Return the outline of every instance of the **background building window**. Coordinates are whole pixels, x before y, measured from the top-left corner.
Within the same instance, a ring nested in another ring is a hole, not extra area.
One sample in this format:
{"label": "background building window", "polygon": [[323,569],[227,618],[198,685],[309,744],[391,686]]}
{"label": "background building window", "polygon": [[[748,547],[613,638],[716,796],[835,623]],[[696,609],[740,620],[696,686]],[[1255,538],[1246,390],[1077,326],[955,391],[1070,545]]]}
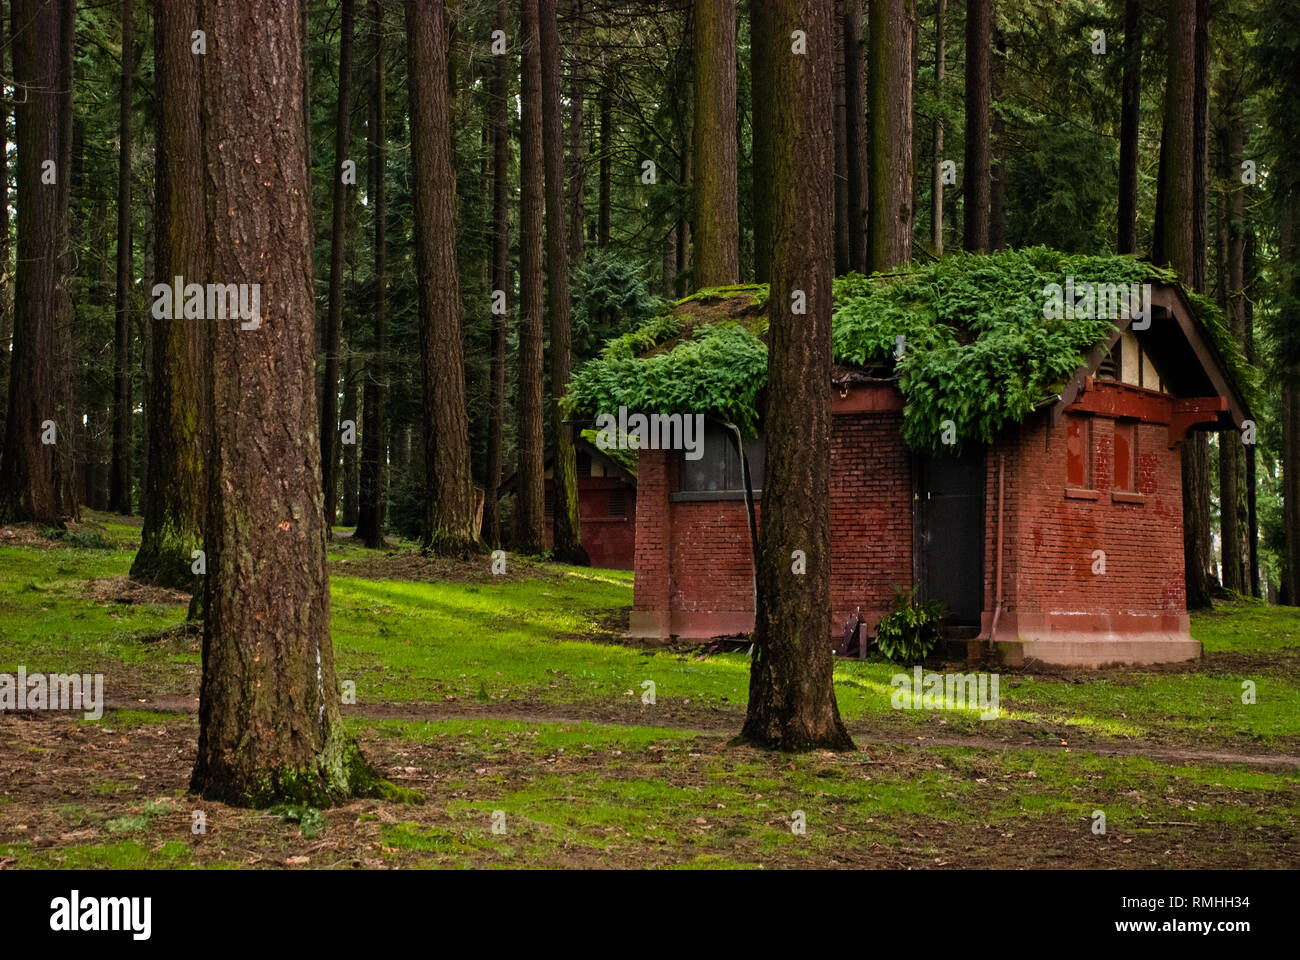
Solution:
{"label": "background building window", "polygon": [[[706,420],[702,458],[690,461],[681,454],[681,491],[744,491],[744,485],[740,459],[737,453],[734,437],[730,430]],[[752,488],[757,492],[763,486],[765,445],[762,436],[744,441]]]}

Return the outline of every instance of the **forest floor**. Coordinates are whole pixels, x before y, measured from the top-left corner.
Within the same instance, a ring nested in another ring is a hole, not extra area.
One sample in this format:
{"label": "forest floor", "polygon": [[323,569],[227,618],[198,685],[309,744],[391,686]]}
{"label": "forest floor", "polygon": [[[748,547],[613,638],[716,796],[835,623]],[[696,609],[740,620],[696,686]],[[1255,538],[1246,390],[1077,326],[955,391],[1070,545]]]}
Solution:
{"label": "forest floor", "polygon": [[[366,799],[333,809],[242,810],[200,799],[186,790],[196,750],[200,635],[185,623],[186,595],[134,585],[125,578],[139,534],[138,521],[93,513],[65,532],[0,527],[0,673],[102,673],[107,708],[99,721],[56,712],[0,713],[0,867],[234,867],[302,868],[481,867],[1284,867],[1300,861],[1300,609],[1229,603],[1192,620],[1207,653],[1201,662],[1149,669],[1001,671],[999,717],[982,721],[976,712],[892,709],[890,679],[900,668],[875,661],[836,661],[836,696],[858,751],[784,756],[731,743],[743,720],[749,661],[744,655],[655,648],[620,641],[631,594],[631,573],[574,568],[510,558],[506,575],[493,576],[487,556],[467,564],[422,558],[407,544],[372,553],[340,536],[331,544],[333,634],[338,680],[355,684],[356,703],[343,706],[345,720],[380,773],[426,797],[418,806]],[[1255,686],[1256,703],[1242,703],[1244,681]],[[644,681],[654,681],[654,703],[643,702]]]}

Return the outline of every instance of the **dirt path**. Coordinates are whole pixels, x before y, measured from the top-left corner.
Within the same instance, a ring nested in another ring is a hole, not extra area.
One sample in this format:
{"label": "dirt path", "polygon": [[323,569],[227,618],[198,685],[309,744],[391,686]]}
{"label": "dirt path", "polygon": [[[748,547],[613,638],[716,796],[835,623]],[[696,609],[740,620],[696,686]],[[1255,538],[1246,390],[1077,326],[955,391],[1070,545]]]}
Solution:
{"label": "dirt path", "polygon": [[[512,721],[527,723],[576,723],[587,722],[632,726],[654,726],[712,737],[734,735],[743,723],[743,713],[716,708],[689,708],[663,703],[651,713],[639,709],[640,705],[626,705],[622,709],[553,705],[531,702],[481,703],[456,701],[437,703],[371,703],[343,707],[344,716],[428,722],[464,719]],[[1300,770],[1300,756],[1281,753],[1258,753],[1178,747],[1144,741],[1048,740],[1013,730],[1003,737],[969,734],[917,733],[860,722],[847,724],[851,734],[861,743],[901,747],[964,747],[991,751],[1032,750],[1048,753],[1077,752],[1106,756],[1136,756],[1176,765],[1191,763],[1219,765],[1244,764],[1264,770]],[[106,708],[185,714],[197,714],[198,698],[183,696],[164,696],[146,701],[106,697]]]}

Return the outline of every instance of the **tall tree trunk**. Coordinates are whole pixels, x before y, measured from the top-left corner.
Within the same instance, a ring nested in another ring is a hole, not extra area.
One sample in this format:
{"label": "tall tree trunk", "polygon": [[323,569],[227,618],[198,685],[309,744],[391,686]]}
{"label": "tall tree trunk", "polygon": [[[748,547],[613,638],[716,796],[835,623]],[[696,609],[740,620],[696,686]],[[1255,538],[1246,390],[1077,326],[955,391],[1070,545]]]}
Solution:
{"label": "tall tree trunk", "polygon": [[[1221,185],[1218,208],[1223,259],[1220,274],[1221,303],[1235,339],[1240,343],[1246,342],[1244,307],[1244,199],[1238,177],[1243,149],[1243,131],[1237,74],[1232,68],[1221,71],[1219,152]],[[1232,430],[1219,434],[1220,530],[1223,587],[1244,593],[1246,583],[1239,516],[1239,475],[1243,463],[1241,435]]]}
{"label": "tall tree trunk", "polygon": [[[343,525],[355,527],[358,522],[359,498],[359,460],[357,444],[342,444],[342,510],[341,521]],[[343,374],[343,404],[341,414],[343,421],[349,421],[356,427],[359,414],[359,389],[360,365],[353,349],[354,333],[350,331],[348,335],[349,351]]]}
{"label": "tall tree trunk", "polygon": [[551,348],[550,367],[552,432],[553,552],[558,561],[585,565],[591,562],[581,543],[576,461],[571,425],[566,423],[560,401],[567,391],[571,373],[571,333],[564,169],[564,147],[560,97],[560,56],[556,0],[540,0],[539,15],[545,195],[547,290]]}
{"label": "tall tree trunk", "polygon": [[355,18],[354,0],[341,0],[341,18],[338,92],[337,96],[334,162],[332,173],[332,207],[329,290],[325,334],[324,372],[321,395],[320,430],[322,472],[327,537],[331,537],[336,514],[338,480],[339,420],[338,405],[341,331],[344,305],[344,265],[347,235],[347,211],[349,196],[353,191],[344,183],[343,168],[351,143],[352,68]]}
{"label": "tall tree trunk", "polygon": [[[989,250],[1003,250],[1006,244],[1005,213],[1005,169],[1004,165],[1005,145],[1005,123],[999,111],[991,110],[990,165],[989,223]],[[994,29],[994,49],[996,53],[991,62],[991,100],[999,103],[1002,97],[1006,58],[1005,37],[1001,29]]]}
{"label": "tall tree trunk", "polygon": [[[0,159],[0,173],[3,177],[3,194],[0,198],[0,449],[2,451],[8,405],[9,360],[13,334],[12,259],[10,236],[9,199],[8,100],[0,96],[0,141],[3,145],[3,155]],[[5,63],[6,51],[13,45],[0,42],[0,76],[6,76]],[[4,7],[0,5],[0,39],[7,38],[6,19],[12,23],[12,17],[4,18]]]}
{"label": "tall tree trunk", "polygon": [[842,16],[844,45],[848,206],[849,268],[863,274],[867,268],[866,238],[868,193],[866,111],[866,76],[863,35],[864,22],[862,0],[846,0]]}
{"label": "tall tree trunk", "polygon": [[1142,44],[1142,0],[1125,0],[1124,62],[1123,66],[1117,245],[1117,252],[1121,254],[1137,253],[1137,204]]}
{"label": "tall tree trunk", "polygon": [[837,15],[833,20],[834,44],[832,54],[832,93],[833,115],[834,171],[833,251],[835,275],[841,275],[849,271],[849,242],[848,165],[846,136],[847,114],[845,83],[845,52],[844,19]]}
{"label": "tall tree trunk", "polygon": [[[311,431],[319,416],[314,400],[314,317],[301,80],[302,17],[298,1],[267,7],[251,18],[244,0],[206,0],[203,12],[209,47],[200,67],[210,277],[212,281],[260,285],[264,317],[248,330],[242,321],[209,320],[212,351],[211,407],[215,437],[208,454],[210,469],[206,594],[198,753],[190,788],[209,799],[261,807],[285,798],[321,806],[370,790],[374,778],[341,723],[330,631],[330,607],[318,441]],[[285,163],[263,164],[258,176],[236,176],[230,144],[250,144]],[[284,83],[266,83],[264,61],[247,56],[252,49],[276,65]]]}
{"label": "tall tree trunk", "polygon": [[[933,141],[933,158],[931,196],[931,220],[933,253],[937,257],[943,256],[944,210],[944,187],[942,171],[944,140],[944,129],[942,113],[938,113],[934,124]],[[947,0],[937,0],[935,19],[936,47],[935,90],[935,100],[940,106],[944,103],[943,89],[946,66],[946,47],[945,32]]]}
{"label": "tall tree trunk", "polygon": [[669,229],[663,239],[661,256],[662,294],[665,298],[673,298],[676,280],[676,262],[677,258],[676,239],[676,228],[674,224]]}
{"label": "tall tree trunk", "polygon": [[[771,277],[773,161],[772,112],[763,106],[772,103],[772,73],[776,58],[783,56],[779,37],[775,34],[774,8],[768,3],[750,3],[750,63],[752,116],[752,149],[753,153],[752,192],[754,251],[754,281],[760,283],[767,283]],[[682,232],[679,226],[677,234],[679,268],[681,262]]]}
{"label": "tall tree trunk", "polygon": [[597,247],[604,251],[610,244],[612,136],[611,98],[607,89],[602,85],[599,101],[599,131],[600,147],[597,225]]}
{"label": "tall tree trunk", "polygon": [[[1194,290],[1203,294],[1208,291],[1208,151],[1209,129],[1208,93],[1209,61],[1209,0],[1196,0],[1195,9],[1194,61],[1193,214],[1193,258],[1192,285]],[[1207,433],[1198,431],[1190,439],[1195,451],[1190,462],[1189,489],[1196,494],[1190,505],[1184,501],[1185,516],[1189,509],[1195,512],[1194,528],[1196,560],[1203,585],[1196,593],[1203,595],[1195,604],[1199,607],[1211,606],[1210,587],[1213,580],[1212,526],[1210,510],[1209,452]],[[1189,589],[1189,607],[1192,603],[1192,591]]]}
{"label": "tall tree trunk", "polygon": [[986,252],[989,248],[990,166],[990,57],[991,0],[968,0],[966,18],[965,85],[965,156],[963,175],[963,246],[967,251]]}
{"label": "tall tree trunk", "polygon": [[131,108],[134,66],[133,51],[133,19],[132,0],[121,0],[122,41],[119,116],[119,170],[117,204],[116,324],[115,328],[113,428],[109,504],[111,510],[124,514],[132,513],[132,423],[133,419],[131,343],[132,237],[131,195]]}
{"label": "tall tree trunk", "polygon": [[[63,6],[41,0],[12,0],[14,82],[27,93],[15,103],[17,151],[17,250],[13,339],[4,445],[0,458],[0,522],[30,521],[59,522],[61,503],[56,489],[55,466],[57,445],[69,443],[73,423],[59,415],[57,379],[66,371],[60,368],[58,299],[64,295],[66,262],[61,245],[66,237],[67,209],[61,188],[71,171],[57,162],[62,159],[59,83]],[[55,444],[42,443],[47,421],[53,421]],[[53,159],[56,182],[42,182]]]}
{"label": "tall tree trunk", "polygon": [[702,288],[739,282],[739,227],[737,193],[736,90],[736,0],[695,0],[693,48],[694,66],[694,133],[693,138],[695,287]]}
{"label": "tall tree trunk", "polygon": [[[770,347],[765,423],[767,444],[762,523],[759,539],[756,624],[747,713],[742,738],[782,750],[853,749],[839,715],[832,682],[830,599],[830,406],[833,178],[832,105],[829,63],[833,27],[831,5],[810,0],[772,0],[775,34],[788,38],[794,29],[806,30],[807,54],[774,57],[771,100],[774,172],[773,279],[768,303]],[[791,313],[796,289],[806,296],[806,314]],[[806,555],[806,573],[791,572],[795,550]]]}
{"label": "tall tree trunk", "polygon": [[581,266],[585,257],[584,240],[585,222],[586,144],[584,121],[584,104],[586,93],[585,61],[581,48],[583,0],[569,0],[569,15],[572,22],[574,49],[570,78],[570,208],[568,232],[569,262],[574,267]]}
{"label": "tall tree trunk", "polygon": [[406,0],[406,19],[410,88],[412,157],[415,191],[416,260],[419,294],[426,461],[426,483],[422,545],[424,550],[445,555],[463,555],[477,543],[475,491],[472,485],[464,374],[459,283],[456,254],[456,190],[448,74],[448,30],[445,7],[440,3]]}
{"label": "tall tree trunk", "polygon": [[[210,416],[208,389],[210,357],[205,325],[179,317],[163,319],[152,310],[147,328],[153,365],[149,380],[148,459],[143,496],[141,545],[131,567],[131,578],[144,583],[197,590],[201,582],[192,571],[194,550],[203,549],[207,507]],[[154,0],[155,142],[155,282],[171,286],[179,276],[184,284],[208,278],[203,156],[193,145],[201,143],[200,106],[200,58],[191,53],[191,35],[197,12],[197,1]]]}
{"label": "tall tree trunk", "polygon": [[[691,217],[684,214],[677,224],[678,244],[678,294],[683,297],[700,286],[695,282],[693,274],[692,239],[693,234]],[[693,126],[687,125],[684,130],[683,139],[684,145],[681,187],[688,191],[693,191],[694,175]]]}
{"label": "tall tree trunk", "polygon": [[[1281,368],[1282,445],[1281,456],[1281,491],[1283,503],[1283,580],[1280,600],[1285,604],[1300,605],[1300,357],[1294,332],[1279,345],[1278,358]],[[1278,207],[1278,286],[1288,304],[1300,303],[1300,178],[1296,175],[1294,155],[1274,173],[1277,178],[1274,193]]]}
{"label": "tall tree trunk", "polygon": [[[59,196],[61,233],[57,243],[63,262],[59,270],[59,291],[55,302],[57,322],[57,353],[56,369],[62,373],[56,380],[56,419],[61,427],[65,422],[71,427],[55,446],[54,476],[57,510],[61,517],[79,518],[79,492],[78,473],[80,464],[78,440],[82,421],[78,414],[77,395],[78,378],[74,374],[78,362],[77,339],[74,332],[71,296],[71,281],[73,268],[71,186],[82,166],[84,135],[80,134],[81,124],[74,122],[75,113],[73,99],[77,10],[75,0],[62,0],[60,15],[60,48],[58,78],[58,106],[60,134],[59,163]],[[73,176],[64,176],[62,171],[73,171]]]}
{"label": "tall tree trunk", "polygon": [[[1159,256],[1176,270],[1184,282],[1195,288],[1197,257],[1195,250],[1195,167],[1198,156],[1195,84],[1200,74],[1196,64],[1198,0],[1170,0],[1168,53],[1158,206],[1160,223]],[[1202,550],[1206,517],[1201,511],[1202,495],[1208,501],[1207,463],[1208,455],[1203,436],[1192,435],[1183,443],[1182,470],[1184,540],[1187,604],[1192,610],[1210,605],[1207,571],[1209,563],[1208,551]]]}
{"label": "tall tree trunk", "polygon": [[[509,312],[513,291],[509,254],[509,78],[511,58],[508,53],[496,56],[489,103],[489,120],[492,155],[492,225],[491,284],[494,296],[499,290],[502,298],[499,313],[495,306],[492,315],[488,440],[484,520],[484,538],[490,546],[500,546],[502,539],[498,493],[502,475],[507,342],[509,333]],[[496,28],[508,33],[509,0],[497,0]]]}
{"label": "tall tree trunk", "polygon": [[363,402],[362,452],[359,479],[358,527],[353,534],[369,548],[376,549],[384,545],[383,531],[385,522],[388,432],[387,402],[388,372],[386,245],[386,162],[387,118],[383,9],[381,0],[369,0],[368,13],[372,51],[367,155],[368,195],[373,201],[373,336],[371,353],[366,368]]}
{"label": "tall tree trunk", "polygon": [[913,173],[912,146],[912,38],[916,23],[913,0],[877,0],[870,5],[869,89],[873,152],[869,170],[870,196],[868,208],[868,270],[875,272],[906,262],[911,256],[912,185]]}
{"label": "tall tree trunk", "polygon": [[[1208,289],[1209,230],[1208,225],[1209,175],[1209,42],[1208,34],[1210,11],[1209,0],[1195,0],[1194,68],[1193,110],[1194,114],[1193,157],[1193,236],[1192,240],[1193,266],[1191,277],[1192,288],[1203,295]],[[1208,553],[1208,500],[1206,504],[1207,534],[1206,544]]]}
{"label": "tall tree trunk", "polygon": [[[1257,598],[1261,597],[1258,548],[1259,538],[1257,509],[1256,464],[1256,444],[1246,445],[1246,469],[1248,568],[1250,596]],[[1244,278],[1242,303],[1246,358],[1253,365],[1257,363],[1254,329],[1253,303],[1255,294],[1254,289],[1257,278],[1254,229],[1247,229],[1244,247]]]}
{"label": "tall tree trunk", "polygon": [[[520,182],[521,187],[520,258],[521,307],[519,332],[518,431],[518,479],[516,535],[519,549],[527,553],[542,553],[545,549],[544,501],[543,378],[543,204],[544,200],[542,92],[538,11],[538,0],[523,0],[521,20],[522,30]],[[601,235],[606,237],[608,210],[605,197],[608,156],[607,95],[602,93],[602,136]]]}

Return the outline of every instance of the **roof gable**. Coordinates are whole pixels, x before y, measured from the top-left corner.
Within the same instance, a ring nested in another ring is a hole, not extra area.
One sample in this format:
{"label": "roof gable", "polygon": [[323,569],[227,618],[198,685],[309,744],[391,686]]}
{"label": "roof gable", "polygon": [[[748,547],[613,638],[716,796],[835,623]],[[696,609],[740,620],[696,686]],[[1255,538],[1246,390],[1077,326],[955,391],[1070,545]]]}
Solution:
{"label": "roof gable", "polygon": [[1151,315],[1149,328],[1133,330],[1134,319],[1131,315],[1117,320],[1115,330],[1104,340],[1098,342],[1061,392],[1052,411],[1053,420],[1080,395],[1088,377],[1095,375],[1101,363],[1126,331],[1132,331],[1162,374],[1162,378],[1174,396],[1185,398],[1216,396],[1226,398],[1227,408],[1220,420],[1221,427],[1238,428],[1250,417],[1249,403],[1221,348],[1211,335],[1211,327],[1198,319],[1184,290],[1177,284],[1158,282],[1151,285]]}

